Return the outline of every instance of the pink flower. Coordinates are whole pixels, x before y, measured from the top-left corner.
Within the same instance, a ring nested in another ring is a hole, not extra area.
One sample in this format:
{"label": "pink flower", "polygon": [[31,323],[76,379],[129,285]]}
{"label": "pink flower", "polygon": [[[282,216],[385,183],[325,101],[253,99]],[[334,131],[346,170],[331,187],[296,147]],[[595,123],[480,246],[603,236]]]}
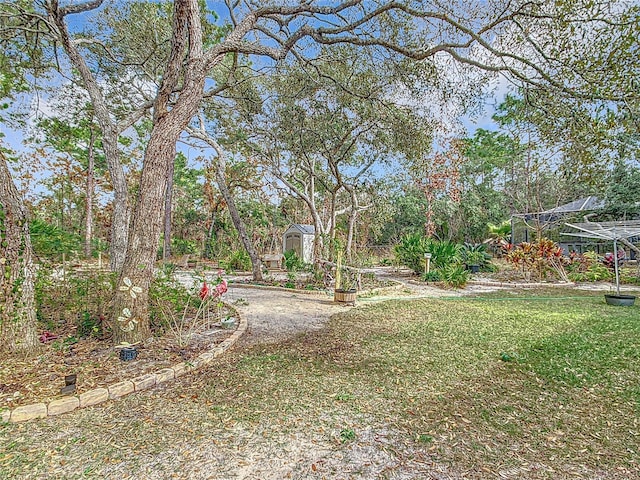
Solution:
{"label": "pink flower", "polygon": [[226,293],[228,289],[228,285],[226,280],[223,279],[215,288],[216,294],[217,296],[221,296],[225,293]]}

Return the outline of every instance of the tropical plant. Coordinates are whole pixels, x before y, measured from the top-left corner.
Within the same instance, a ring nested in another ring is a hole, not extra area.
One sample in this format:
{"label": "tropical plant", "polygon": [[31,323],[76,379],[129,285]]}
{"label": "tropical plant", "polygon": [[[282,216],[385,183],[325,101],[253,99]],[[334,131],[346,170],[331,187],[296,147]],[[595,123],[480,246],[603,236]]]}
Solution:
{"label": "tropical plant", "polygon": [[488,240],[490,244],[496,252],[500,252],[504,246],[510,242],[511,238],[511,222],[508,220],[503,221],[500,225],[488,224],[489,234]]}
{"label": "tropical plant", "polygon": [[443,279],[439,270],[429,270],[431,271],[422,274],[422,280],[426,282],[437,282]]}
{"label": "tropical plant", "polygon": [[600,262],[596,252],[590,251],[583,254],[574,254],[569,257],[570,262],[567,266],[568,277],[571,281],[578,282],[588,281],[593,282],[612,279],[612,271]]}
{"label": "tropical plant", "polygon": [[304,269],[305,265],[301,258],[297,254],[295,250],[289,250],[284,252],[285,262],[285,269],[290,272],[296,272]]}
{"label": "tropical plant", "polygon": [[424,269],[424,254],[428,252],[430,247],[430,242],[420,233],[416,233],[412,234],[404,235],[399,243],[394,246],[394,252],[399,264],[404,265],[410,268],[416,273],[421,273]]}
{"label": "tropical plant", "polygon": [[465,269],[464,265],[457,263],[452,263],[447,265],[440,270],[440,274],[444,283],[448,286],[455,288],[461,288],[465,286],[469,279],[469,271]]}
{"label": "tropical plant", "polygon": [[546,278],[549,273],[555,273],[562,281],[569,281],[565,268],[565,264],[568,263],[568,259],[564,257],[562,249],[554,242],[545,238],[532,243],[524,242],[512,248],[506,256],[506,260],[515,266],[520,268],[525,280],[529,280],[532,272],[537,275],[538,280]]}
{"label": "tropical plant", "polygon": [[461,260],[461,254],[463,249],[462,245],[447,241],[433,241],[428,244],[427,252],[432,254],[431,263],[435,269],[441,269],[460,260]]}
{"label": "tropical plant", "polygon": [[472,265],[476,265],[482,268],[486,266],[490,262],[491,256],[486,251],[486,245],[479,243],[473,244],[465,243],[462,248],[460,255],[461,261],[468,266]]}

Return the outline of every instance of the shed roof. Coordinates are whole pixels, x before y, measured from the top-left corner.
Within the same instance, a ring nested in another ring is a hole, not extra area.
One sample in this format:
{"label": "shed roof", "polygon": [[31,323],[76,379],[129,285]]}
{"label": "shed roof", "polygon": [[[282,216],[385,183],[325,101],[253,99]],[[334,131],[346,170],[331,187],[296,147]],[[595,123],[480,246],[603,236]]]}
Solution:
{"label": "shed roof", "polygon": [[295,229],[301,232],[302,234],[307,235],[315,235],[315,228],[313,225],[297,224],[292,224],[287,230],[288,233],[291,229]]}

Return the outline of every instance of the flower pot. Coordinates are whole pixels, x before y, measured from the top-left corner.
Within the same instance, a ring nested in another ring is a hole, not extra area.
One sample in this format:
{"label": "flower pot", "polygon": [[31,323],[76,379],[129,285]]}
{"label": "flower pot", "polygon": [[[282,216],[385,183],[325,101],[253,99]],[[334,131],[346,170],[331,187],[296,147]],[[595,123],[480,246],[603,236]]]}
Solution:
{"label": "flower pot", "polygon": [[125,361],[131,361],[137,358],[138,352],[136,348],[132,347],[125,347],[120,350],[119,356],[120,360]]}
{"label": "flower pot", "polygon": [[355,305],[356,297],[356,289],[345,290],[341,289],[335,289],[334,292],[334,301],[340,303],[349,303]]}
{"label": "flower pot", "polygon": [[636,298],[634,295],[621,295],[605,294],[605,299],[606,303],[610,305],[621,306],[633,306]]}

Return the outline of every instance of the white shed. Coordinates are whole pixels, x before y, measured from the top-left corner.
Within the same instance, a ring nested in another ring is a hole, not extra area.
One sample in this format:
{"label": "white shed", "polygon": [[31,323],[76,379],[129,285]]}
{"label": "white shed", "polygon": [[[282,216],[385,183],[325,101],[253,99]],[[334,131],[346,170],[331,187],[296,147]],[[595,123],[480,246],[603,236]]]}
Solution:
{"label": "white shed", "polygon": [[297,256],[305,263],[313,263],[313,248],[315,233],[315,229],[313,225],[292,224],[285,232],[283,236],[283,251],[286,252],[291,250],[295,251]]}

